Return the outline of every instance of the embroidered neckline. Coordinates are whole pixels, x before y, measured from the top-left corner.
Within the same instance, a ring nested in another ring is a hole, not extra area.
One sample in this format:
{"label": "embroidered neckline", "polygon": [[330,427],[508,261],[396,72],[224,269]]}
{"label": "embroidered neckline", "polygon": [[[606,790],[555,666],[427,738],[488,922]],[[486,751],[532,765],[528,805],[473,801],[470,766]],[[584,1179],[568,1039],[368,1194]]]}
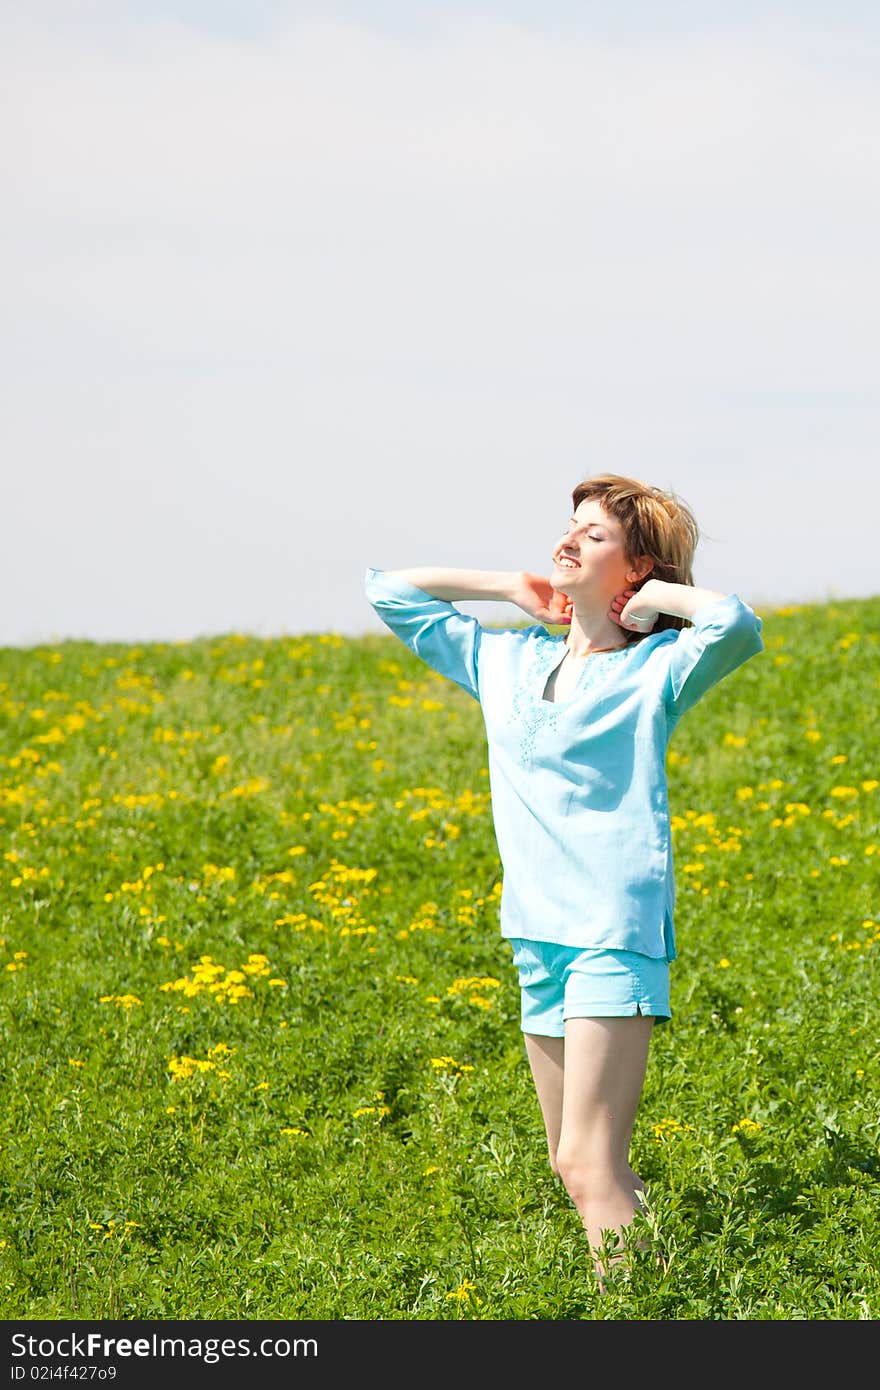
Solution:
{"label": "embroidered neckline", "polygon": [[[560,654],[565,646],[565,638],[546,635],[549,644],[545,655],[552,660],[541,662],[541,683],[536,693],[536,702],[540,708],[564,708],[573,702],[592,682],[588,674],[590,668],[595,668],[596,663],[585,659],[578,671],[577,678],[569,696],[561,700],[546,700],[544,693],[552,672],[560,666],[565,658]],[[622,646],[592,653],[594,657],[604,656],[609,657],[619,656],[631,650],[635,643],[627,643]],[[599,663],[600,668],[605,663]]]}
{"label": "embroidered neckline", "polygon": [[[557,730],[560,720],[581,697],[594,680],[604,681],[614,662],[582,661],[575,688],[568,699],[559,701],[545,700],[543,696],[552,666],[561,660],[563,637],[555,637],[543,630],[529,657],[522,681],[512,691],[509,720],[520,726],[519,758],[526,771],[531,768],[539,754],[539,744]],[[626,646],[595,655],[607,657],[619,656],[637,644],[631,643]]]}

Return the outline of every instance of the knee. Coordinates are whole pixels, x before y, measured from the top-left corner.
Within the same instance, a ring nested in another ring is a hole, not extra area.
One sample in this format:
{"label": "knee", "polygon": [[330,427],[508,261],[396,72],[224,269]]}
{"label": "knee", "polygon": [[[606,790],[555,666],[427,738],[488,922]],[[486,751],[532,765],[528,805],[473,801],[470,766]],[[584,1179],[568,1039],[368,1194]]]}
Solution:
{"label": "knee", "polygon": [[588,1155],[560,1148],[556,1154],[552,1166],[574,1202],[585,1201],[599,1197],[607,1186],[608,1174],[603,1165],[592,1161]]}
{"label": "knee", "polygon": [[574,1196],[576,1191],[580,1192],[588,1185],[589,1177],[589,1167],[579,1157],[562,1152],[557,1154],[555,1160],[555,1171],[570,1194]]}

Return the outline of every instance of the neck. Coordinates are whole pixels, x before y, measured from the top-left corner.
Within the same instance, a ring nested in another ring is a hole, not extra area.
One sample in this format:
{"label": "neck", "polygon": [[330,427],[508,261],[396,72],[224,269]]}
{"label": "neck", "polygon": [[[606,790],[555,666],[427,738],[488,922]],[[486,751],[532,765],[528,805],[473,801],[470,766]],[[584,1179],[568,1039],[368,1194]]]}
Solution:
{"label": "neck", "polygon": [[589,655],[591,652],[626,646],[629,640],[627,632],[607,617],[607,612],[596,613],[574,608],[565,646],[572,657]]}

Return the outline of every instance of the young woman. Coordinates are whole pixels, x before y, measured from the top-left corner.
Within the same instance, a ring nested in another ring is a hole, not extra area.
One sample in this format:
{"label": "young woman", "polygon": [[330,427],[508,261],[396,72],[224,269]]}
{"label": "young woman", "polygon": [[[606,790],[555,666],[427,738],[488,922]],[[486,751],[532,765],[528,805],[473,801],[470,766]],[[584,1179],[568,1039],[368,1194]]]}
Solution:
{"label": "young woman", "polygon": [[[624,1249],[624,1233],[643,1201],[644,1184],[629,1162],[631,1138],[645,1076],[652,1028],[670,1019],[669,968],[676,955],[673,913],[675,892],[666,773],[666,745],[680,718],[705,692],[763,648],[761,619],[738,595],[694,586],[691,567],[700,532],[690,509],[674,496],[634,479],[606,473],[588,478],[572,491],[573,516],[553,551],[550,578],[529,573],[431,568],[366,571],[366,595],[381,619],[418,657],[479,700],[486,730],[493,818],[502,868],[501,933],[510,941],[521,990],[521,1026],[547,1135],[550,1165],[563,1182],[586,1229],[595,1269],[602,1282],[610,1249]],[[487,630],[453,603],[481,599],[510,602],[538,621],[537,626]],[[544,625],[564,627],[552,635]]]}

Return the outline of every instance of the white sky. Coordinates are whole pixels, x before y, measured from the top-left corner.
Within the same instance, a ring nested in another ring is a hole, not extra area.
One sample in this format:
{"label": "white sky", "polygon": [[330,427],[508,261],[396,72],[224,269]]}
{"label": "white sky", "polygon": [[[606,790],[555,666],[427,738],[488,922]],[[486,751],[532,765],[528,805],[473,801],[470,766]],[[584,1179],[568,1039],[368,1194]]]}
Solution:
{"label": "white sky", "polygon": [[[737,593],[756,606],[878,594],[880,370],[880,8],[862,4],[582,3],[294,3],[223,0],[5,0],[0,6],[0,190],[3,543],[0,645],[23,646],[71,637],[123,641],[171,640],[220,633],[366,632],[381,628],[363,596],[364,568],[430,564],[542,571],[570,512],[571,488],[588,474],[616,470],[673,490],[691,505],[702,528],[695,582]],[[518,616],[495,605],[463,606],[491,621]]]}

